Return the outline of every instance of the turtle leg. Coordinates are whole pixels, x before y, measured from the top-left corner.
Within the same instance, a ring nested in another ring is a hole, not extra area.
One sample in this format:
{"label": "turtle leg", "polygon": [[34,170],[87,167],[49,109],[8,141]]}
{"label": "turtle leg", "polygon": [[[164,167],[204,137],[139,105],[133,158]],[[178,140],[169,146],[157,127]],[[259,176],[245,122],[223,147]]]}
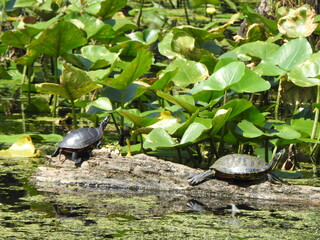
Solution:
{"label": "turtle leg", "polygon": [[73,151],[72,154],[72,159],[77,167],[82,161],[82,159],[80,158],[78,158],[78,152],[77,151]]}
{"label": "turtle leg", "polygon": [[272,183],[280,182],[281,183],[290,185],[289,184],[289,183],[281,179],[273,174],[269,172],[267,175],[268,181]]}
{"label": "turtle leg", "polygon": [[99,140],[96,145],[96,148],[99,149],[101,145],[102,141],[100,140]]}
{"label": "turtle leg", "polygon": [[57,148],[51,156],[52,157],[57,157],[55,156],[59,155],[58,161],[59,160],[60,162],[61,154],[63,150],[62,148]]}
{"label": "turtle leg", "polygon": [[189,184],[195,186],[193,185],[197,185],[207,180],[212,178],[213,176],[214,178],[214,171],[210,170],[209,170],[207,171],[206,171],[202,173],[189,176],[188,179]]}
{"label": "turtle leg", "polygon": [[51,156],[54,157],[56,157],[60,152],[61,154],[61,149],[59,148],[57,148]]}

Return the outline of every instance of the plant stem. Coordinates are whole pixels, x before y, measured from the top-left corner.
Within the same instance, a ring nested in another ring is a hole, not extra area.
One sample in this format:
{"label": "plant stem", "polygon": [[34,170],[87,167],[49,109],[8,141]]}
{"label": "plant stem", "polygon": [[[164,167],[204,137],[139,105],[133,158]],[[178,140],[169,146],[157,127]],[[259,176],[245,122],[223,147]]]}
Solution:
{"label": "plant stem", "polygon": [[281,78],[280,76],[278,89],[277,96],[275,110],[275,120],[279,120],[279,109],[281,96],[282,84],[281,86],[282,80],[281,82],[282,76]]}
{"label": "plant stem", "polygon": [[[120,108],[123,109],[124,109],[125,99],[125,89],[121,90],[121,104]],[[124,117],[122,116],[120,116],[120,133],[123,134],[124,134]]]}
{"label": "plant stem", "polygon": [[72,111],[73,125],[75,129],[78,127],[77,122],[76,112],[75,109],[74,100],[72,99],[70,100]]}
{"label": "plant stem", "polygon": [[186,4],[186,0],[183,0],[183,5],[185,13],[187,24],[190,25],[190,21],[189,18]]}
{"label": "plant stem", "polygon": [[141,0],[140,3],[139,13],[137,19],[137,26],[140,27],[140,23],[143,9],[144,1],[145,0]]}
{"label": "plant stem", "polygon": [[[58,61],[57,57],[54,57],[52,60],[53,66],[54,82],[54,83],[59,84],[58,69],[58,64],[57,60]],[[52,113],[54,117],[56,115],[56,111],[58,100],[58,96],[56,94],[54,95],[53,106]]]}
{"label": "plant stem", "polygon": [[[26,127],[25,118],[26,120],[25,113],[25,107],[24,103],[23,92],[21,88],[20,89],[20,94],[21,108],[22,124],[23,132],[26,132]],[[24,84],[27,77],[27,70],[28,66],[26,64],[23,69],[23,72],[21,84],[22,85]]]}
{"label": "plant stem", "polygon": [[[319,120],[319,108],[315,108],[315,116],[312,130],[310,138],[313,139],[314,139],[316,134],[318,122]],[[316,103],[319,104],[320,102],[320,86],[317,86],[317,92]]]}

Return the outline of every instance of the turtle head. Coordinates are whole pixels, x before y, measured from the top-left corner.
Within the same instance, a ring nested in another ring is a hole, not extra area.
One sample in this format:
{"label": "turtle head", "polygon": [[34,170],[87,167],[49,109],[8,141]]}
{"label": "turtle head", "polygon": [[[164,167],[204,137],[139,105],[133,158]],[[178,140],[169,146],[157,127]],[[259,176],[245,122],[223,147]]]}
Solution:
{"label": "turtle head", "polygon": [[101,121],[100,126],[100,128],[103,129],[106,127],[110,120],[111,116],[109,115],[108,115]]}
{"label": "turtle head", "polygon": [[277,164],[280,159],[284,154],[285,153],[285,149],[282,149],[282,150],[276,153],[273,158],[271,163],[271,167],[269,168],[273,169],[275,168]]}

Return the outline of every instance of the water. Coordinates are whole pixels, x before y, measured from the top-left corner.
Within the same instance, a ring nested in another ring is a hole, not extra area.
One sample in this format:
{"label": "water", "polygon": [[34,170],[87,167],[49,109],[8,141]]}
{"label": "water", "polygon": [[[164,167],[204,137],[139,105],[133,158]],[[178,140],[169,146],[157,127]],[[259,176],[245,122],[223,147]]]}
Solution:
{"label": "water", "polygon": [[86,190],[74,187],[65,188],[58,187],[47,192],[38,191],[30,182],[28,177],[35,172],[37,166],[42,164],[44,160],[26,159],[0,159],[0,239],[104,239],[108,238],[125,239],[291,239],[320,239],[320,210],[315,206],[303,206],[252,201],[235,202],[225,199],[189,199],[185,196],[161,193],[148,195],[142,192],[135,192]]}

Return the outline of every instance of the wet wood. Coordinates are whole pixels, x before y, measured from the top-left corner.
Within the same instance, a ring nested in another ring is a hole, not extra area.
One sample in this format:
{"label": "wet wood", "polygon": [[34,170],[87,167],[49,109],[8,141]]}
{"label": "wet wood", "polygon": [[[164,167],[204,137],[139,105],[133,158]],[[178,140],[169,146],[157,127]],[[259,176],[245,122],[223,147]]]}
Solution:
{"label": "wet wood", "polygon": [[113,156],[106,150],[101,149],[93,151],[93,156],[79,167],[75,167],[72,161],[68,160],[63,162],[58,160],[58,157],[54,157],[48,166],[43,167],[39,167],[38,172],[31,178],[39,190],[47,191],[59,187],[74,186],[82,189],[101,190],[106,190],[115,189],[127,191],[175,194],[186,196],[191,199],[210,198],[224,198],[230,200],[241,200],[245,199],[266,200],[286,204],[301,204],[320,205],[320,187],[293,185],[273,184],[266,181],[260,182],[228,182],[221,180],[213,179],[196,186],[189,186],[187,178],[190,174],[199,173],[203,171],[142,154],[131,157],[125,157]]}

